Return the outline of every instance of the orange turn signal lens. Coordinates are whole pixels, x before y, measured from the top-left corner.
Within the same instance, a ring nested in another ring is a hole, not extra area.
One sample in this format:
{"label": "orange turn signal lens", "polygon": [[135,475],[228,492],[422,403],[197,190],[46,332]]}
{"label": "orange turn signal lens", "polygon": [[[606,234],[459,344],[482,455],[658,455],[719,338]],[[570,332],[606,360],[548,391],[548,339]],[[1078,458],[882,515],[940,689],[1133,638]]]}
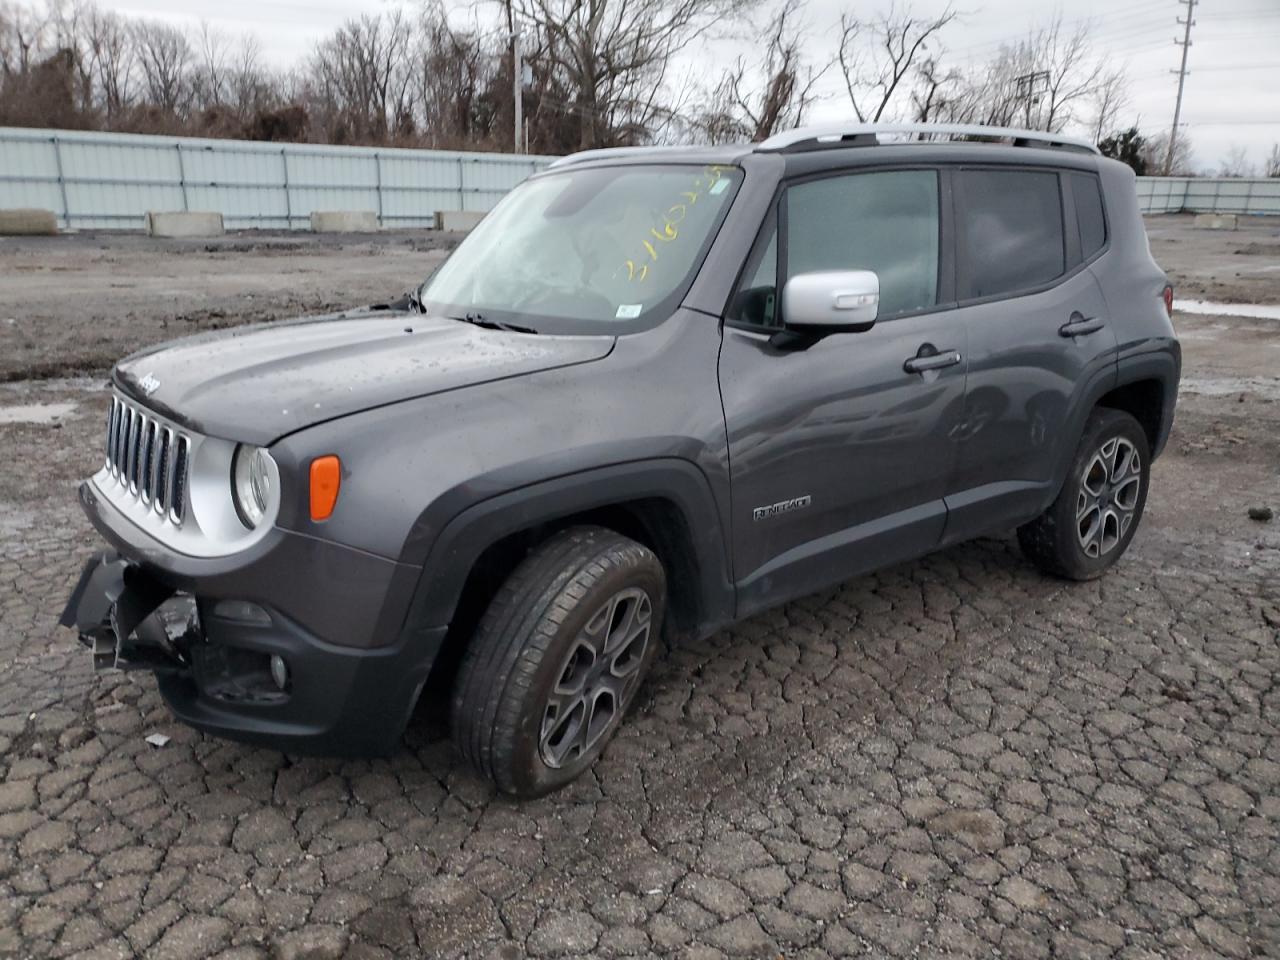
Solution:
{"label": "orange turn signal lens", "polygon": [[327,520],[332,514],[338,498],[341,482],[341,462],[334,454],[315,458],[310,465],[310,519],[317,522]]}

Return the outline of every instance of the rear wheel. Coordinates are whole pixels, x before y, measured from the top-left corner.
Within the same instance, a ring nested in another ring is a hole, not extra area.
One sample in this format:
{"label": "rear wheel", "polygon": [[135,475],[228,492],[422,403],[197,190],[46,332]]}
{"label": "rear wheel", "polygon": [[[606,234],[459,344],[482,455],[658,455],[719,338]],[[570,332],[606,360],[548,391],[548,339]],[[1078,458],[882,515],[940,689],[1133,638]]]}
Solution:
{"label": "rear wheel", "polygon": [[563,787],[594,762],[617,729],[657,651],[666,592],[664,571],[656,556],[641,544],[601,527],[577,527],[554,536],[531,553],[507,579],[484,614],[460,667],[452,700],[452,732],[457,747],[477,769],[506,793],[529,798]]}
{"label": "rear wheel", "polygon": [[1124,554],[1140,523],[1148,491],[1151,450],[1144,430],[1134,417],[1123,411],[1099,407],[1091,414],[1078,447],[1069,475],[1057,499],[1043,514],[1018,530],[1019,543],[1027,557],[1045,572],[1068,579],[1083,580],[1099,577]]}

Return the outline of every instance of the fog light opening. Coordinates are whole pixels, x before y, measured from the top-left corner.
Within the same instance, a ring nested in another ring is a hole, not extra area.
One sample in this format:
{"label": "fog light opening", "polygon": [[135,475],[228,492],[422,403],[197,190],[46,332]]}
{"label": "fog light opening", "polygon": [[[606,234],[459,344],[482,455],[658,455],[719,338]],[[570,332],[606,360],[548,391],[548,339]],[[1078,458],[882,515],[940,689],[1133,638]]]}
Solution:
{"label": "fog light opening", "polygon": [[273,681],[278,689],[283,692],[287,688],[289,681],[289,672],[287,664],[281,656],[277,654],[273,654],[270,658],[270,673]]}
{"label": "fog light opening", "polygon": [[247,624],[267,626],[271,624],[271,618],[267,611],[259,605],[248,601],[238,600],[219,600],[213,606],[212,612],[215,617]]}

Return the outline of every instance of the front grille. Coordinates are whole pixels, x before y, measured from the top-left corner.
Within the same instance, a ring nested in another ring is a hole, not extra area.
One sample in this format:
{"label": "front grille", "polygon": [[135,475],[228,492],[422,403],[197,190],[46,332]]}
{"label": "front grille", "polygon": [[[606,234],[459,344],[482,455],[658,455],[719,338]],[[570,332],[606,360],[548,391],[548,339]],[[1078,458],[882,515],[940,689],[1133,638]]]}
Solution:
{"label": "front grille", "polygon": [[189,463],[190,441],[184,434],[131,403],[115,397],[107,421],[107,467],[128,494],[180,526],[185,514],[185,496]]}

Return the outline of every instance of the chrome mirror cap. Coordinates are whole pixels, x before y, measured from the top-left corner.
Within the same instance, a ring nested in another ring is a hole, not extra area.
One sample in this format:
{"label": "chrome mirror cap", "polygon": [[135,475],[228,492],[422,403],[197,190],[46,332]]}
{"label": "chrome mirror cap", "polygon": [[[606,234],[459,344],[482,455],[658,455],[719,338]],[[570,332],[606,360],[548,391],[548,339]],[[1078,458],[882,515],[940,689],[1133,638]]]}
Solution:
{"label": "chrome mirror cap", "polygon": [[783,289],[782,304],[782,319],[787,328],[816,332],[860,332],[871,328],[877,319],[879,303],[879,278],[874,271],[854,270],[850,271],[828,271],[799,274],[790,278]]}

